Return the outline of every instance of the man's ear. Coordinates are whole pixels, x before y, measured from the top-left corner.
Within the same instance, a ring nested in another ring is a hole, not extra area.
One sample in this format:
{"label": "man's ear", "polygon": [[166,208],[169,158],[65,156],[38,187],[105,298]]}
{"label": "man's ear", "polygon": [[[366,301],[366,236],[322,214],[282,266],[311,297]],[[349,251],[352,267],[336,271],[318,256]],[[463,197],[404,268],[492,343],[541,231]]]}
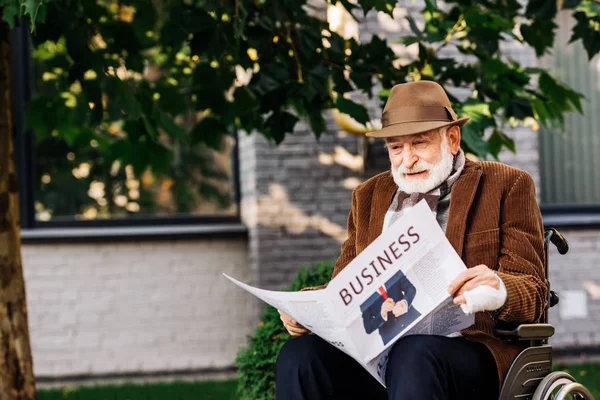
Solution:
{"label": "man's ear", "polygon": [[458,152],[460,148],[461,135],[460,128],[456,125],[452,125],[454,126],[449,127],[447,131],[448,144],[450,151],[452,155],[456,155]]}

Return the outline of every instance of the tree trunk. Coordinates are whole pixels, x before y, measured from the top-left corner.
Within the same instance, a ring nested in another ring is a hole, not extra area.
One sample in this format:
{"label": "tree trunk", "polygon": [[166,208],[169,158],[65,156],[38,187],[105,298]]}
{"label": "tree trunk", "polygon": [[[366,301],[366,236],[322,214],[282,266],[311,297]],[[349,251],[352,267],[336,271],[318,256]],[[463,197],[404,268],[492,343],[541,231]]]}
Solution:
{"label": "tree trunk", "polygon": [[26,300],[21,258],[18,190],[12,114],[11,75],[12,71],[11,60],[10,32],[8,26],[0,20],[0,400],[21,399],[34,400],[36,396],[29,337]]}

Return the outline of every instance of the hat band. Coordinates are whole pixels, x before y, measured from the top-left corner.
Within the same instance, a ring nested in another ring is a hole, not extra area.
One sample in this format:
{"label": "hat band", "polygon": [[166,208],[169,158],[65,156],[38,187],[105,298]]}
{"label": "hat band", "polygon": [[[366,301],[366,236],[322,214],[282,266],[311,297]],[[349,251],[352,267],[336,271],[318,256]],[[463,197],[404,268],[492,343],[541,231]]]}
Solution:
{"label": "hat band", "polygon": [[385,127],[396,124],[412,122],[444,121],[451,122],[458,119],[455,113],[450,107],[436,106],[424,106],[420,107],[402,107],[385,111],[382,116],[382,125]]}

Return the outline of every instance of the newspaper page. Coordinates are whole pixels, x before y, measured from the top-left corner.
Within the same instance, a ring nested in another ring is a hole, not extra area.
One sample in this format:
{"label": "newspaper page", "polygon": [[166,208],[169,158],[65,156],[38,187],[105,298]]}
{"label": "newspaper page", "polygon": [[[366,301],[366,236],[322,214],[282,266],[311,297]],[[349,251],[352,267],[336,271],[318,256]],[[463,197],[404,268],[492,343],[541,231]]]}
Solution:
{"label": "newspaper page", "polygon": [[227,276],[234,283],[290,316],[319,336],[354,358],[385,386],[385,368],[389,348],[402,336],[412,334],[450,335],[473,324],[475,316],[467,316],[453,302],[447,291],[450,282],[466,267],[447,239],[426,202],[423,200],[400,218],[365,249],[322,290],[301,292],[283,292],[262,290],[245,284]]}

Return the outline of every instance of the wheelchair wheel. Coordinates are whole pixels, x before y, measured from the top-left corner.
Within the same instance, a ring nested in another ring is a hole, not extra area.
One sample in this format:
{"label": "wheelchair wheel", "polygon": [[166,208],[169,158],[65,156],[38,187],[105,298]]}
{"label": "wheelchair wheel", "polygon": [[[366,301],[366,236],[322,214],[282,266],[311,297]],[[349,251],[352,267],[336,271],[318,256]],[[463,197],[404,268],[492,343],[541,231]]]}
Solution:
{"label": "wheelchair wheel", "polygon": [[557,372],[553,372],[546,376],[539,385],[534,394],[532,400],[595,400],[588,390],[580,384],[570,375],[565,372],[559,371]]}

